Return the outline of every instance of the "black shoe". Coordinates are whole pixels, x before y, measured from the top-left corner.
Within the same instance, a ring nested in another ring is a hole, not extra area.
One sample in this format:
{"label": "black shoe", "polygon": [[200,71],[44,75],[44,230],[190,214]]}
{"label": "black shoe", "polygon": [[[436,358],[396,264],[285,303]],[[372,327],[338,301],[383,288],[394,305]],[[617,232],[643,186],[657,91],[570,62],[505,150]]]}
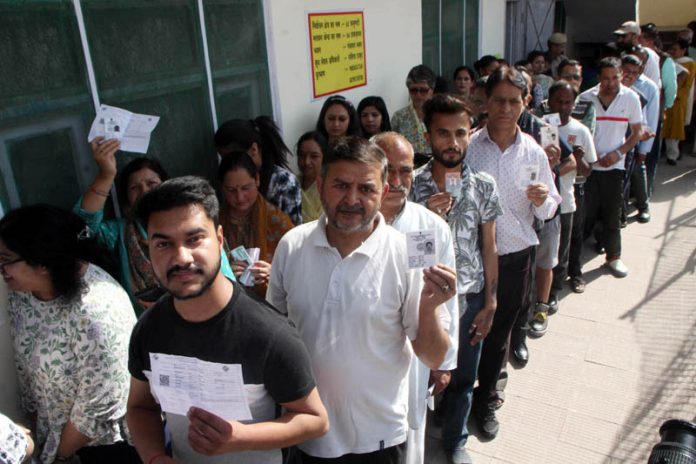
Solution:
{"label": "black shoe", "polygon": [[576,293],[581,294],[579,293],[584,293],[586,285],[586,283],[582,277],[572,277],[570,280],[570,285],[573,292]]}
{"label": "black shoe", "polygon": [[599,242],[596,242],[594,248],[596,253],[599,255],[605,254],[605,249],[603,245]]}
{"label": "black shoe", "polygon": [[524,339],[517,342],[512,342],[512,354],[514,359],[519,366],[522,367],[526,366],[529,360],[529,354],[527,346]]}
{"label": "black shoe", "polygon": [[648,210],[646,209],[647,210],[640,211],[637,217],[637,222],[642,223],[647,223],[651,220],[651,216]]}
{"label": "black shoe", "polygon": [[527,332],[528,335],[533,338],[539,338],[545,334],[547,330],[548,326],[548,305],[543,303],[537,302],[535,308],[532,320],[529,323],[529,328]]}
{"label": "black shoe", "polygon": [[668,165],[674,166],[678,163],[676,162],[678,161],[674,160],[667,158],[667,160],[666,160]]}
{"label": "black shoe", "polygon": [[620,228],[623,229],[627,227],[627,221],[626,219],[622,217],[620,220]]}
{"label": "black shoe", "polygon": [[499,430],[499,423],[496,417],[495,403],[486,403],[477,407],[474,412],[474,417],[479,430],[482,436],[487,439],[491,440],[495,438]]}
{"label": "black shoe", "polygon": [[557,295],[553,294],[551,294],[549,298],[548,305],[548,313],[549,315],[553,315],[557,313],[559,308],[559,304],[558,300]]}

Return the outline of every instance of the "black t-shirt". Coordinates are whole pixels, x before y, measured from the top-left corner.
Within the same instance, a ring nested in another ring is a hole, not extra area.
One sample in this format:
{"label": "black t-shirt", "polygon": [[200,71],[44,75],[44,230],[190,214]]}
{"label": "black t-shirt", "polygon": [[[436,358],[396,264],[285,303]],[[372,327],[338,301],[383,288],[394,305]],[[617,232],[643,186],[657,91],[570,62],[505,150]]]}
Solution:
{"label": "black t-shirt", "polygon": [[275,402],[285,403],[301,399],[308,395],[315,386],[310,357],[296,330],[288,320],[267,303],[251,298],[240,285],[234,282],[233,296],[224,309],[212,318],[202,322],[187,322],[175,310],[171,296],[165,297],[141,316],[132,333],[129,354],[129,370],[132,376],[143,381],[147,380],[143,371],[151,371],[149,353],[158,353],[194,357],[205,361],[229,364],[241,364],[245,385],[263,385]]}

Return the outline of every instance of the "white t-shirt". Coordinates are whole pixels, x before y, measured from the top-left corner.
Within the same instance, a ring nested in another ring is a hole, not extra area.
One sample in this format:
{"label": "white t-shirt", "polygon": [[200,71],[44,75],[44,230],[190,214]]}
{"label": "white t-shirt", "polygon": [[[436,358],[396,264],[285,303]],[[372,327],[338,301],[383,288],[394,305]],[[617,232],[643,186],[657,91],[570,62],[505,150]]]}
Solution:
{"label": "white t-shirt", "polygon": [[[597,157],[591,132],[586,126],[577,120],[571,117],[566,125],[559,126],[559,136],[568,143],[570,147],[578,145],[584,149],[585,154],[583,158],[590,164],[597,162]],[[574,183],[584,183],[586,179],[582,176],[577,176],[577,171],[572,171],[562,176],[559,180],[560,188],[560,193],[562,198],[561,207],[561,213],[567,213],[574,212],[576,208],[574,196]]]}
{"label": "white t-shirt", "polygon": [[[596,126],[594,136],[595,147],[598,159],[611,152],[616,150],[625,143],[627,133],[630,125],[642,123],[642,111],[639,97],[633,90],[621,85],[618,93],[606,110],[598,98],[599,84],[581,94],[580,99],[594,102],[596,113]],[[625,154],[622,154],[617,162],[606,168],[594,163],[593,170],[600,171],[605,171],[617,169],[625,170]]]}
{"label": "white t-shirt", "polygon": [[422,286],[422,272],[408,268],[408,259],[405,236],[385,223],[380,213],[378,225],[360,247],[344,258],[329,243],[326,236],[326,216],[322,215],[319,220],[293,228],[282,238],[275,252],[267,297],[269,302],[294,322],[311,356],[318,389],[330,422],[330,431],[324,436],[298,445],[301,450],[312,456],[324,458],[334,458],[350,453],[366,453],[403,443],[407,439],[408,373],[412,352],[409,340],[417,338],[419,302]]}
{"label": "white t-shirt", "polygon": [[646,77],[652,80],[656,85],[658,89],[662,87],[661,79],[660,66],[660,59],[657,53],[653,50],[647,47],[643,48],[647,53],[648,56],[643,73]]}

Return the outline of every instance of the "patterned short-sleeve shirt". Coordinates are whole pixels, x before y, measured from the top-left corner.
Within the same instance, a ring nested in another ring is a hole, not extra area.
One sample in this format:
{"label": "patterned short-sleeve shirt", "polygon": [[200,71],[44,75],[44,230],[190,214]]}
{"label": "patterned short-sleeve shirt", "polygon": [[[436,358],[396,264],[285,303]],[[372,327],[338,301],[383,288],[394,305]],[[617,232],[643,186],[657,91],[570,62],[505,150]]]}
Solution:
{"label": "patterned short-sleeve shirt", "polygon": [[[455,202],[446,219],[451,228],[454,245],[458,279],[457,286],[459,294],[468,293],[477,293],[484,289],[484,271],[479,238],[479,225],[492,221],[502,214],[495,181],[490,175],[472,170],[463,162],[461,175],[462,186]],[[410,196],[411,200],[425,205],[428,198],[432,195],[439,192],[437,185],[432,176],[432,160],[415,172],[415,176]]]}
{"label": "patterned short-sleeve shirt", "polygon": [[63,297],[50,301],[41,301],[28,292],[11,292],[9,296],[9,311],[22,406],[25,411],[37,413],[36,441],[42,463],[52,463],[56,456],[63,428],[69,420],[81,433],[92,438],[90,446],[111,444],[123,440],[124,421],[130,378],[127,367],[129,337],[135,322],[135,315],[127,294],[110,275],[96,265],[89,265],[83,277],[84,289],[80,296],[69,300]]}
{"label": "patterned short-sleeve shirt", "polygon": [[278,207],[289,216],[294,225],[302,224],[302,202],[301,189],[298,181],[295,175],[289,171],[277,165],[273,167],[273,172],[269,183],[268,190],[265,196],[266,200]]}
{"label": "patterned short-sleeve shirt", "polygon": [[424,154],[430,154],[432,150],[425,137],[426,129],[424,123],[420,120],[416,111],[412,104],[395,112],[391,121],[391,129],[401,134],[412,144],[415,153]]}

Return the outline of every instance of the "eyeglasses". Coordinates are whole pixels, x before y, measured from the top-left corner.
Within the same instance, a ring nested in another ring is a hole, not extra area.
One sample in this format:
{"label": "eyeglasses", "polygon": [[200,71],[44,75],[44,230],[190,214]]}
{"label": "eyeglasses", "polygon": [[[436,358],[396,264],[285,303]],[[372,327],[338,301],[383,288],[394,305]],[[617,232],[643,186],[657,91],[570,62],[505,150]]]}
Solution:
{"label": "eyeglasses", "polygon": [[5,261],[0,262],[0,271],[4,271],[4,268],[7,266],[17,263],[21,261],[24,261],[24,259],[20,257],[13,260]]}
{"label": "eyeglasses", "polygon": [[408,89],[410,94],[412,94],[416,95],[416,94],[424,96],[428,94],[431,90],[431,88],[429,87],[409,87]]}

